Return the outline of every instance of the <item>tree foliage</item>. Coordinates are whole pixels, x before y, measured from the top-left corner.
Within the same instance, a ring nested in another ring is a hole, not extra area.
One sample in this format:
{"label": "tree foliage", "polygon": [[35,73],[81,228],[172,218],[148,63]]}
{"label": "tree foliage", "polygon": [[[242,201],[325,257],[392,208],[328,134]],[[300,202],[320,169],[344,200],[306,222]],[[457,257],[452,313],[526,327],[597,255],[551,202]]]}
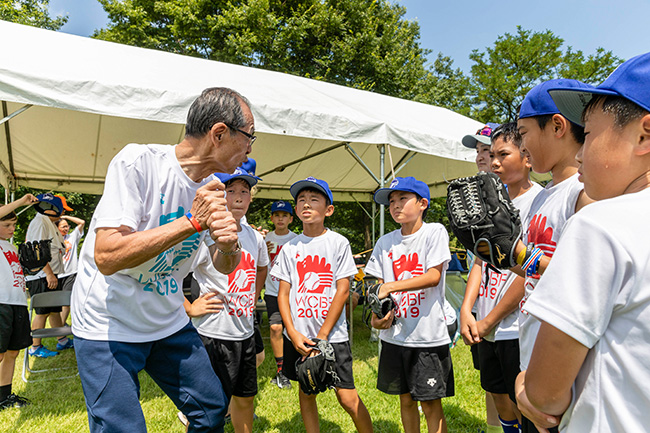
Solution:
{"label": "tree foliage", "polygon": [[0,19],[6,21],[53,30],[58,30],[67,22],[68,18],[59,16],[54,19],[50,17],[48,10],[49,0],[0,0]]}
{"label": "tree foliage", "polygon": [[517,26],[517,32],[513,34],[507,33],[497,38],[493,47],[488,47],[482,52],[477,49],[473,50],[469,58],[475,63],[471,68],[471,79],[474,96],[474,108],[472,114],[481,121],[509,122],[516,118],[517,110],[527,92],[540,82],[555,78],[571,78],[597,85],[623,61],[611,52],[599,47],[595,53],[587,56],[581,51],[575,51],[570,46],[563,50],[564,40],[549,30],[541,32],[534,32]]}

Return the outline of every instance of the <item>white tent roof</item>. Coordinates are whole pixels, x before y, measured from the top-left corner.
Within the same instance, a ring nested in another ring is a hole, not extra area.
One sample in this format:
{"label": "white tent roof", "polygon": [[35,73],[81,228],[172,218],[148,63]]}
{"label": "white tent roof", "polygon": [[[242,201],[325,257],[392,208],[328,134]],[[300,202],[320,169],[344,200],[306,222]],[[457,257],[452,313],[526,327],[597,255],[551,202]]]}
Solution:
{"label": "white tent roof", "polygon": [[186,114],[191,103],[204,88],[215,86],[231,87],[246,96],[252,104],[258,138],[251,156],[257,160],[257,173],[263,177],[259,197],[289,197],[288,188],[294,181],[311,175],[328,181],[338,200],[371,200],[370,193],[379,186],[380,150],[386,143],[385,179],[390,180],[390,160],[400,176],[414,176],[431,184],[433,194],[443,195],[445,180],[475,173],[474,152],[460,145],[460,138],[482,126],[475,121],[442,108],[290,75],[112,43],[0,21],[0,40],[4,41],[0,66],[0,100],[2,104],[0,131],[0,181],[7,186],[24,185],[39,188],[94,193],[101,193],[106,169],[112,157],[129,142],[175,144],[183,138]]}

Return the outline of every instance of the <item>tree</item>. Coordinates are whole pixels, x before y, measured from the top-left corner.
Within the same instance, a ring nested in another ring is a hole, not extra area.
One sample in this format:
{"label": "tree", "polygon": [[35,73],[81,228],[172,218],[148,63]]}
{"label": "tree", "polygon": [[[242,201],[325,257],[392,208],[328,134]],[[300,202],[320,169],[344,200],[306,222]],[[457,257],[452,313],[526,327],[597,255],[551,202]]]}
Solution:
{"label": "tree", "polygon": [[453,69],[453,59],[440,53],[425,77],[420,81],[419,90],[414,99],[416,101],[435,105],[446,108],[469,117],[472,101],[471,94],[467,92],[470,87],[470,79],[459,68]]}
{"label": "tree", "polygon": [[534,32],[517,27],[517,34],[506,33],[496,39],[494,46],[481,52],[477,49],[473,50],[469,58],[475,62],[471,69],[471,80],[475,99],[472,113],[474,117],[485,122],[489,121],[498,122],[512,121],[516,118],[517,110],[527,92],[540,82],[555,78],[571,78],[597,85],[623,61],[611,52],[598,47],[595,54],[585,57],[582,51],[574,51],[570,46],[562,50],[564,40],[549,30],[542,32]]}
{"label": "tree", "polygon": [[60,16],[54,19],[51,18],[48,11],[49,0],[0,0],[0,19],[11,22],[22,24],[53,30],[58,30],[67,22],[68,18]]}

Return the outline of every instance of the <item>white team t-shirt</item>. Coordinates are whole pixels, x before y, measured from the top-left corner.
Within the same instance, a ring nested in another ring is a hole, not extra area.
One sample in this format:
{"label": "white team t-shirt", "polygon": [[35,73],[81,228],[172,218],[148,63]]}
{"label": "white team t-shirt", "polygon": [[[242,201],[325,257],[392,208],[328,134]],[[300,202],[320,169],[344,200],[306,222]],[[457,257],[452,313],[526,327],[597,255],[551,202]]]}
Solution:
{"label": "white team t-shirt", "polygon": [[[484,261],[482,269],[482,279],[476,304],[477,312],[477,320],[482,320],[491,312],[502,299],[505,294],[518,276],[510,271],[503,270],[499,273],[489,269],[488,285],[486,290],[485,283],[485,274],[487,271],[487,265]],[[519,315],[519,311],[515,310],[499,322],[484,338],[489,341],[493,342],[513,339],[517,339],[519,335],[519,328],[518,323]],[[527,216],[533,201],[538,193],[544,188],[538,184],[533,182],[531,188],[523,194],[517,197],[512,200],[513,204],[520,212],[520,216],[522,219]]]}
{"label": "white team t-shirt", "polygon": [[256,275],[258,267],[268,266],[269,260],[266,245],[261,234],[246,224],[241,224],[242,229],[238,234],[241,247],[241,260],[233,272],[227,275],[218,272],[214,267],[209,249],[205,244],[201,246],[193,266],[194,278],[198,281],[201,295],[216,292],[225,303],[224,309],[215,314],[207,314],[200,317],[191,318],[200,335],[217,339],[239,341],[246,339],[253,335],[254,327],[254,311],[256,303]]}
{"label": "white team t-shirt", "polygon": [[[58,276],[64,272],[63,259],[63,255],[65,251],[65,247],[63,242],[63,238],[55,224],[45,215],[38,213],[30,223],[27,230],[25,241],[31,242],[45,240],[51,240],[50,247],[52,260],[49,263],[54,274]],[[25,276],[26,281],[31,281],[46,277],[45,271],[41,270],[38,274]]]}
{"label": "white team t-shirt", "polygon": [[[322,236],[310,237],[301,234],[284,245],[271,272],[277,279],[291,283],[289,299],[291,315],[295,329],[308,338],[316,337],[326,318],[336,291],[337,280],[353,277],[357,272],[349,242],[345,237],[328,229]],[[345,321],[345,314],[341,313],[327,340],[334,344],[348,341],[348,333]]]}
{"label": "white team t-shirt", "polygon": [[561,420],[560,431],[565,433],[640,432],[648,431],[650,399],[650,363],[647,358],[650,341],[650,233],[647,226],[650,213],[650,188],[639,192],[597,202],[586,207],[568,221],[554,257],[535,290],[526,303],[525,309],[528,313],[560,330],[590,349],[575,381],[572,403]]}
{"label": "white team t-shirt", "polygon": [[182,281],[189,271],[199,245],[206,236],[207,231],[196,233],[153,258],[136,267],[122,270],[108,276],[101,274],[95,265],[94,252],[97,228],[127,226],[136,231],[143,231],[161,226],[184,216],[190,209],[197,189],[207,183],[211,177],[197,183],[187,177],[175,157],[175,146],[129,144],[112,159],[107,172],[104,193],[93,216],[87,237],[81,251],[77,276],[72,294],[72,328],[74,335],[87,339],[129,342],[148,342],[167,337],[185,326],[189,320],[183,307]]}
{"label": "white team t-shirt", "polygon": [[[524,243],[532,242],[543,251],[548,258],[553,256],[558,242],[568,219],[575,214],[575,206],[580,193],[584,188],[583,184],[578,180],[578,172],[571,177],[556,185],[551,182],[544,189],[539,192],[533,201],[525,225]],[[519,327],[520,351],[520,366],[522,371],[527,368],[535,341],[540,325],[539,321],[525,312],[525,304],[527,299],[533,292],[540,279],[540,275],[525,278],[525,293],[520,305]],[[574,272],[580,272],[577,267]]]}
{"label": "white team t-shirt", "polygon": [[279,280],[271,275],[271,271],[276,262],[276,260],[285,244],[297,236],[297,234],[291,231],[285,235],[277,235],[274,231],[267,233],[265,240],[273,243],[275,247],[270,254],[270,260],[269,271],[266,278],[265,285],[265,295],[276,296],[277,298],[279,287]]}
{"label": "white team t-shirt", "polygon": [[78,266],[78,256],[77,252],[79,243],[84,233],[83,229],[80,230],[78,225],[74,230],[63,237],[63,239],[65,250],[63,257],[64,271],[59,277],[63,277],[76,274]]}
{"label": "white team t-shirt", "polygon": [[436,223],[424,223],[416,233],[404,236],[399,229],[385,235],[380,238],[375,246],[371,257],[365,268],[366,273],[382,279],[386,282],[398,281],[422,275],[435,266],[443,264],[442,274],[439,283],[435,286],[413,291],[395,292],[391,294],[398,306],[394,327],[380,331],[380,340],[406,347],[435,347],[450,343],[444,312],[445,286],[445,272],[451,259],[448,234],[443,225]]}
{"label": "white team t-shirt", "polygon": [[0,304],[27,306],[27,301],[25,280],[22,268],[19,261],[17,249],[13,244],[6,240],[0,238],[0,249],[4,259],[0,258],[0,281],[2,282],[0,286]]}

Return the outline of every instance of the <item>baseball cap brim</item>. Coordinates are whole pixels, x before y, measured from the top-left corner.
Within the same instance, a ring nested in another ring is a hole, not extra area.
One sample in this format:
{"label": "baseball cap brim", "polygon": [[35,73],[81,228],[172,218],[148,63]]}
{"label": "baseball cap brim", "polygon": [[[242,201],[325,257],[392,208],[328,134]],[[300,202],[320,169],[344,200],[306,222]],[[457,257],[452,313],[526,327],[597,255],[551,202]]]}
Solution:
{"label": "baseball cap brim", "polygon": [[325,190],[325,188],[315,182],[307,180],[301,180],[293,184],[290,188],[290,192],[295,201],[297,200],[297,196],[300,192],[302,190],[306,188],[313,188],[317,190],[322,192],[330,201],[330,203],[333,203],[333,197],[331,192]]}
{"label": "baseball cap brim", "polygon": [[256,185],[262,179],[256,176],[247,174],[236,174],[232,175],[224,173],[215,173],[215,177],[217,177],[221,182],[225,184],[225,183],[235,179],[243,179],[252,187]]}
{"label": "baseball cap brim", "polygon": [[548,92],[562,115],[572,122],[579,125],[584,126],[582,115],[585,108],[594,95],[622,96],[616,92],[609,90],[596,88],[586,91],[583,89],[570,89],[562,88],[560,89],[549,89]]}
{"label": "baseball cap brim", "polygon": [[462,140],[462,144],[466,147],[474,149],[477,147],[477,143],[480,142],[486,145],[491,145],[491,138],[487,136],[481,135],[465,135]]}
{"label": "baseball cap brim", "polygon": [[[410,189],[388,188],[381,188],[375,192],[373,198],[375,202],[381,205],[388,206],[390,205],[389,195],[393,192],[397,191],[401,191],[410,192],[419,195],[418,192],[414,191]],[[430,205],[430,197],[423,197],[428,199]]]}

